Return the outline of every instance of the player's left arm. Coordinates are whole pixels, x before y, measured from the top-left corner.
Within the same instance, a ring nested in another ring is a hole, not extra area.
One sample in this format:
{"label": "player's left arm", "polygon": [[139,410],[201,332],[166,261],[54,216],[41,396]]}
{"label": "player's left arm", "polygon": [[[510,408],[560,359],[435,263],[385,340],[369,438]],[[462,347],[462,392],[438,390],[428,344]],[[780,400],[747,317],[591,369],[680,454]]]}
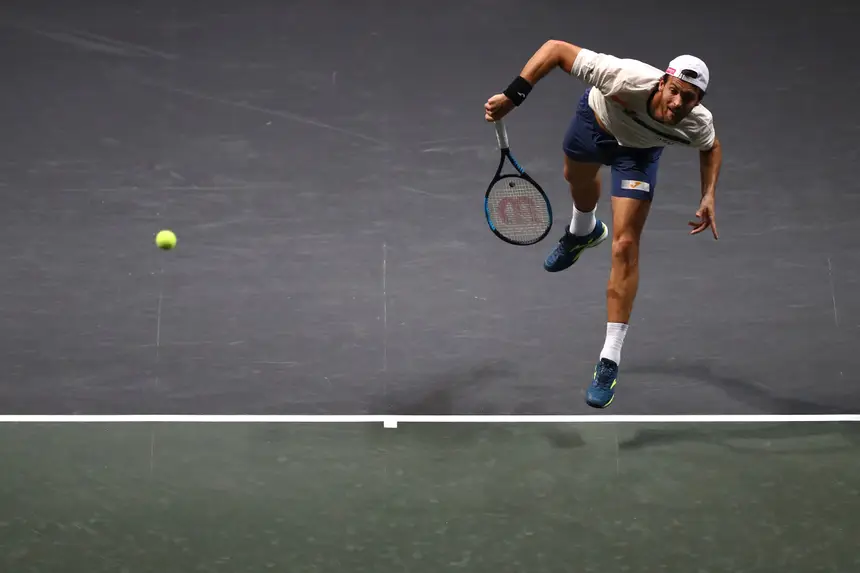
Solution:
{"label": "player's left arm", "polygon": [[719,177],[722,161],[722,154],[721,145],[719,139],[715,137],[713,144],[710,149],[699,151],[702,196],[711,195],[715,195],[717,182]]}
{"label": "player's left arm", "polygon": [[700,205],[696,215],[700,220],[688,223],[693,227],[690,234],[698,234],[710,227],[715,239],[719,238],[715,220],[715,200],[716,188],[722,162],[722,148],[718,138],[714,137],[713,144],[707,149],[700,149],[699,154],[700,159],[701,197]]}

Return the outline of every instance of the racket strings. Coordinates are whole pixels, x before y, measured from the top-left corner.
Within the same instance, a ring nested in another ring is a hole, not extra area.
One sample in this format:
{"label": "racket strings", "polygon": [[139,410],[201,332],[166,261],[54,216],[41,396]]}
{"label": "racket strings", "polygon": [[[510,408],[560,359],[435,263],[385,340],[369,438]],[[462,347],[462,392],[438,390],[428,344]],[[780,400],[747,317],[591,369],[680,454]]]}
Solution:
{"label": "racket strings", "polygon": [[508,177],[494,183],[488,195],[489,213],[493,224],[497,231],[509,239],[517,242],[528,243],[541,237],[546,231],[551,222],[549,208],[545,199],[542,194],[535,186],[525,179],[518,177]]}

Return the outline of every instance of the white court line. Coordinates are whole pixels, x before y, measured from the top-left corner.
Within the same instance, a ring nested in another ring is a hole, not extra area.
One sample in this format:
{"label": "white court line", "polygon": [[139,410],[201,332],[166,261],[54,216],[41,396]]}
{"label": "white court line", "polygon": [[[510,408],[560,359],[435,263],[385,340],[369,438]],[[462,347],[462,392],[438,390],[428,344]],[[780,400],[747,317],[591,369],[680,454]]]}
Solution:
{"label": "white court line", "polygon": [[530,423],[574,423],[583,424],[606,423],[721,423],[860,422],[860,414],[806,415],[584,415],[518,415],[508,416],[490,415],[434,416],[412,415],[198,415],[155,415],[0,415],[0,423],[270,423],[379,423],[387,427],[397,427],[397,423],[475,423],[479,424],[496,423],[512,424]]}

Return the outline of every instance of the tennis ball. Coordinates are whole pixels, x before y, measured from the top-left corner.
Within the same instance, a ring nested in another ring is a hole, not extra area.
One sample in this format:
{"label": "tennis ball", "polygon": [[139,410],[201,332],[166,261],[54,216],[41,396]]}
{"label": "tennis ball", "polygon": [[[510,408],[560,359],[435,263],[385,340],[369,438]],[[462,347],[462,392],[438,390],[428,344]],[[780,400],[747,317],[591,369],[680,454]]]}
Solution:
{"label": "tennis ball", "polygon": [[162,230],[156,235],[155,242],[158,247],[165,250],[169,250],[175,247],[177,242],[176,235],[172,231],[168,230]]}

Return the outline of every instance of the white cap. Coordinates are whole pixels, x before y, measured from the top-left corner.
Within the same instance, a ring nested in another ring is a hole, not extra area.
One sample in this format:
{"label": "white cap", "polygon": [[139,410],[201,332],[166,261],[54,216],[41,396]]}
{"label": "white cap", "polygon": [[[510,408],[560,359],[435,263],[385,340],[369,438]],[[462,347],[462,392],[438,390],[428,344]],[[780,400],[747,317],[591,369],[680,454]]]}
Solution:
{"label": "white cap", "polygon": [[709,80],[709,70],[706,64],[700,59],[691,55],[680,55],[672,60],[666,69],[666,73],[700,88],[703,92],[707,91]]}

